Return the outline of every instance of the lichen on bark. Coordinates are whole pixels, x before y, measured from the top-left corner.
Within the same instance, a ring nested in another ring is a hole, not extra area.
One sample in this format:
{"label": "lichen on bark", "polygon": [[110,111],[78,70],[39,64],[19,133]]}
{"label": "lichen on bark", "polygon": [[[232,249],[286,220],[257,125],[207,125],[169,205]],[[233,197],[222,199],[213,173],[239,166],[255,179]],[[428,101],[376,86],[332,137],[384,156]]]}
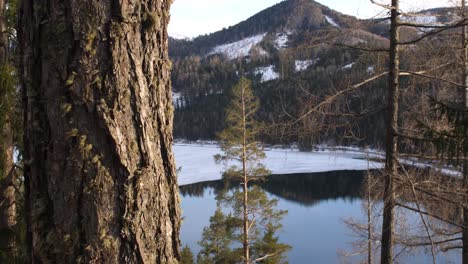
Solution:
{"label": "lichen on bark", "polygon": [[[25,109],[25,147],[25,159],[30,161],[25,169],[30,211],[30,238],[33,258],[40,263],[54,262],[63,263],[79,262],[86,263],[177,263],[179,256],[179,237],[180,219],[178,189],[172,150],[172,108],[167,46],[167,29],[170,1],[160,0],[102,1],[48,0],[44,1],[23,1],[21,15],[22,63]],[[145,14],[156,14],[159,19],[149,31],[145,26]]]}

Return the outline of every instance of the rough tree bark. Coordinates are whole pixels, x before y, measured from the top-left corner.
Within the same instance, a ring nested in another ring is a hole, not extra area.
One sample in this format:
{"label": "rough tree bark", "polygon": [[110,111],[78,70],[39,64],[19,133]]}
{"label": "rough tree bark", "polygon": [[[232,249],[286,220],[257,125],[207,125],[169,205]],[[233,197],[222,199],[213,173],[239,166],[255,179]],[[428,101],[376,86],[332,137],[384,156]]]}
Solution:
{"label": "rough tree bark", "polygon": [[389,264],[393,262],[393,240],[394,218],[395,197],[394,190],[394,179],[398,171],[398,123],[399,101],[399,78],[400,72],[399,49],[399,18],[400,14],[399,7],[399,0],[392,0],[391,9],[390,49],[389,54],[388,103],[388,110],[386,144],[386,159],[384,173],[385,178],[383,222],[382,229],[381,264]]}
{"label": "rough tree bark", "polygon": [[[0,163],[0,230],[11,229],[16,223],[16,218],[15,191],[12,180],[13,180],[10,173],[13,167],[13,136],[9,120],[8,113],[6,113],[5,122],[4,124],[0,124]],[[0,67],[6,67],[8,64],[8,38],[6,20],[6,8],[7,0],[0,0]]]}
{"label": "rough tree bark", "polygon": [[167,48],[168,39],[167,30],[171,0],[47,0],[41,1],[23,0],[20,14],[20,35],[21,39],[23,100],[25,105],[25,176],[31,258],[31,263],[177,263],[179,258],[179,236],[180,218],[178,189],[172,150],[172,124],[173,114],[170,81],[170,64]]}
{"label": "rough tree bark", "polygon": [[[465,138],[463,144],[463,178],[464,188],[468,190],[468,26],[464,25],[462,28],[462,66],[463,70],[462,79],[463,84],[465,88],[464,95],[464,106],[465,114],[464,112]],[[464,228],[462,232],[463,239],[462,240],[463,247],[462,254],[462,260],[463,264],[468,264],[468,229]],[[468,227],[468,209],[463,207],[463,226]],[[461,14],[464,19],[466,18],[466,1],[462,0],[461,5]]]}

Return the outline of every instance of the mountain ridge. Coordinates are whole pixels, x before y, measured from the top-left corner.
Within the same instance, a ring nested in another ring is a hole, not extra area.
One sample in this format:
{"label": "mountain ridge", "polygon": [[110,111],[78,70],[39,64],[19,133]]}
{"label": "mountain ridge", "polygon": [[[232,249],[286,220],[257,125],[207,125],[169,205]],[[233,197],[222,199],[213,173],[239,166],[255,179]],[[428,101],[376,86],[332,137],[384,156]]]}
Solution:
{"label": "mountain ridge", "polygon": [[[287,0],[276,4],[268,8],[263,10],[247,19],[227,28],[212,33],[199,36],[189,39],[180,39],[170,38],[170,53],[172,57],[188,56],[183,51],[180,55],[179,47],[184,44],[194,53],[200,55],[208,53],[210,48],[223,44],[235,42],[251,36],[266,33],[277,33],[296,30],[300,31],[317,29],[329,27],[334,27],[330,21],[330,19],[338,24],[343,28],[353,28],[362,27],[363,20],[358,19],[358,18],[340,13],[312,0]],[[172,52],[174,49],[179,51],[177,53]]]}
{"label": "mountain ridge", "polygon": [[[242,75],[253,81],[253,88],[261,103],[259,119],[265,122],[280,122],[292,116],[301,114],[310,102],[326,96],[336,90],[336,86],[359,82],[377,73],[384,71],[385,57],[377,53],[370,53],[344,47],[357,46],[371,48],[387,48],[389,41],[387,37],[389,25],[385,20],[379,19],[365,20],[342,14],[311,0],[287,0],[279,3],[258,13],[244,21],[220,31],[190,40],[180,40],[170,39],[170,56],[173,63],[172,78],[175,110],[174,129],[175,137],[193,140],[202,139],[213,139],[224,127],[224,108],[229,102],[230,91]],[[380,80],[368,86],[369,90],[361,93],[363,97],[352,97],[348,103],[357,116],[368,108],[378,108],[383,104],[379,100],[385,97],[383,89],[375,89],[385,87],[385,81]],[[360,130],[370,131],[368,143],[376,143],[385,132],[383,111],[369,119],[363,119],[354,133],[358,134]],[[441,14],[451,9],[431,9],[421,13],[427,20],[441,22]],[[312,144],[313,140],[301,135],[286,140],[306,145]],[[402,28],[402,40],[416,36],[416,29]],[[331,131],[321,135],[321,140],[339,140]]]}

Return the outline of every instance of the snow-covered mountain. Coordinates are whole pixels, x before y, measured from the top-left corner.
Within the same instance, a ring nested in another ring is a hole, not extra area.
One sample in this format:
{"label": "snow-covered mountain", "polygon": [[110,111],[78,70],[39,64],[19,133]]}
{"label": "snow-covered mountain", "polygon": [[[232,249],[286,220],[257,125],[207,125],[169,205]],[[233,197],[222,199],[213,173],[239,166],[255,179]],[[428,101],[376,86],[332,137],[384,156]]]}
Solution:
{"label": "snow-covered mountain", "polygon": [[[214,33],[190,39],[178,39],[170,38],[169,52],[173,62],[172,83],[176,98],[175,133],[176,137],[182,137],[211,139],[223,126],[223,113],[229,98],[230,90],[242,75],[253,81],[254,88],[261,101],[260,115],[267,120],[275,115],[283,115],[286,110],[289,114],[301,111],[304,93],[322,96],[335,89],[334,84],[347,83],[364,79],[381,71],[383,61],[372,54],[367,54],[355,49],[349,49],[336,44],[374,48],[386,48],[388,44],[389,22],[384,19],[362,20],[355,17],[342,14],[312,0],[285,0],[237,24]],[[456,20],[456,15],[451,9],[434,9],[421,12],[415,15],[402,17],[404,21],[415,23],[440,25],[450,23]],[[403,39],[423,33],[422,29],[412,28],[403,28],[401,34]],[[381,121],[365,123],[371,127],[371,133],[383,133]],[[357,102],[353,106],[362,107],[366,104]],[[369,97],[376,98],[376,94]]]}

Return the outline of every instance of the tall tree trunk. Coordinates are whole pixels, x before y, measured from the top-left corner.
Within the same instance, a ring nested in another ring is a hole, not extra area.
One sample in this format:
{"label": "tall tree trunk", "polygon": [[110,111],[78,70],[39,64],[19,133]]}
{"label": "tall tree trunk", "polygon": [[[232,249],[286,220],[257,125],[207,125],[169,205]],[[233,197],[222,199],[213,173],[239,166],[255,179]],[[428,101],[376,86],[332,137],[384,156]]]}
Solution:
{"label": "tall tree trunk", "polygon": [[[11,109],[4,109],[1,114],[5,116],[0,117],[3,122],[0,123],[0,249],[8,254],[0,255],[0,262],[10,262],[13,255],[15,239],[13,228],[16,224],[16,208],[15,189],[13,185],[13,175],[12,171],[13,165],[13,137],[10,120],[11,120]],[[8,56],[8,52],[9,48],[6,18],[6,12],[7,0],[0,0],[0,71],[4,74],[9,74],[8,67],[9,67]],[[1,97],[6,102],[0,102],[3,105],[10,105],[12,99],[7,91],[12,87],[0,87],[2,93]],[[4,81],[0,79],[0,85],[10,85]]]}
{"label": "tall tree trunk", "polygon": [[[465,138],[463,144],[463,176],[464,188],[468,190],[468,115],[467,117],[468,109],[468,26],[462,26],[462,48],[462,62],[463,72],[462,76],[463,80],[462,81],[465,88],[464,95],[464,105],[465,111],[464,115],[465,133]],[[468,229],[464,228],[462,232],[463,240],[463,247],[462,254],[463,264],[468,264]],[[463,208],[463,226],[468,227],[468,208]],[[466,1],[462,0],[461,5],[461,14],[463,18],[466,18]]]}
{"label": "tall tree trunk", "polygon": [[102,0],[47,0],[41,1],[23,0],[20,15],[20,34],[21,38],[23,99],[25,104],[25,174],[31,256],[31,263],[177,263],[179,256],[179,238],[180,218],[178,188],[172,150],[172,125],[173,113],[170,80],[170,64],[167,47],[168,41],[167,29],[171,0],[130,0],[124,1]]}
{"label": "tall tree trunk", "polygon": [[6,21],[6,1],[8,0],[0,0],[0,63],[4,64],[5,63],[7,62],[8,44],[7,26]]}
{"label": "tall tree trunk", "polygon": [[399,0],[392,0],[391,11],[391,18],[389,62],[388,97],[388,113],[386,143],[386,160],[385,167],[384,206],[382,232],[381,259],[381,264],[389,264],[393,262],[393,240],[394,218],[395,197],[394,190],[394,179],[398,172],[398,133],[399,93],[399,76],[400,72],[399,49],[399,5]]}
{"label": "tall tree trunk", "polygon": [[371,185],[371,175],[369,171],[367,173],[367,222],[368,220],[367,227],[367,231],[368,235],[367,239],[368,255],[368,264],[372,264],[373,263],[372,258],[373,249],[372,248],[372,238],[373,234],[372,221],[372,205],[371,188],[370,183]]}
{"label": "tall tree trunk", "polygon": [[247,117],[246,108],[246,102],[244,92],[245,88],[243,85],[242,90],[242,131],[243,135],[242,154],[243,178],[244,182],[243,183],[243,190],[244,194],[243,201],[243,209],[244,239],[243,244],[244,256],[244,260],[246,264],[250,263],[249,227],[248,196],[248,184],[247,161],[247,132],[246,115]]}
{"label": "tall tree trunk", "polygon": [[[16,220],[15,189],[13,185],[13,176],[12,172],[13,164],[13,136],[10,123],[11,113],[7,110],[4,117],[0,118],[4,120],[4,123],[0,123],[0,178],[0,232],[7,236],[2,236],[0,246],[1,248],[10,247],[13,240],[11,229],[16,225]],[[8,37],[6,21],[6,0],[0,0],[0,68],[5,69],[8,67]],[[6,100],[14,100],[7,95],[3,98]],[[2,92],[5,92],[8,87],[3,87]],[[9,105],[9,103],[4,102],[0,102],[4,105]],[[5,85],[3,81],[0,85]]]}

